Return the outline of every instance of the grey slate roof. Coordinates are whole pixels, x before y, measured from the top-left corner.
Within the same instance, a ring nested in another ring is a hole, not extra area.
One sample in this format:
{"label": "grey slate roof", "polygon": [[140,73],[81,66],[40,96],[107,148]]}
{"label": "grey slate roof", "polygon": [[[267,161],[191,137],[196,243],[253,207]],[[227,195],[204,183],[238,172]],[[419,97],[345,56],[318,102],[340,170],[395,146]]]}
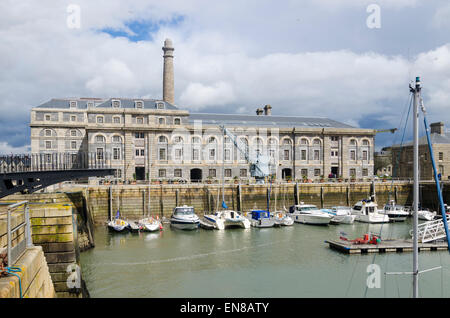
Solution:
{"label": "grey slate roof", "polygon": [[189,118],[189,123],[193,125],[195,120],[201,120],[202,124],[234,126],[255,126],[262,127],[260,126],[286,128],[300,127],[317,128],[356,128],[349,125],[326,118],[316,117],[279,116],[253,115],[227,114],[201,113],[190,113]]}
{"label": "grey slate roof", "polygon": [[57,108],[59,109],[70,108],[70,101],[77,101],[77,109],[87,109],[87,102],[94,102],[95,107],[110,108],[112,107],[112,100],[120,100],[121,104],[120,108],[135,108],[135,101],[144,101],[144,109],[156,109],[156,102],[165,102],[165,109],[173,110],[177,110],[177,107],[167,102],[159,100],[151,99],[141,99],[119,98],[110,98],[106,99],[96,98],[68,98],[66,99],[52,99],[36,107],[39,108]]}
{"label": "grey slate roof", "polygon": [[[442,135],[437,133],[433,133],[431,134],[430,135],[431,143],[434,144],[450,144],[450,135],[446,133]],[[426,135],[425,135],[419,138],[419,145],[426,145],[428,144]],[[413,141],[409,141],[405,143],[403,143],[402,147],[408,147],[413,146]],[[400,147],[400,144],[396,144],[391,147],[393,148]]]}

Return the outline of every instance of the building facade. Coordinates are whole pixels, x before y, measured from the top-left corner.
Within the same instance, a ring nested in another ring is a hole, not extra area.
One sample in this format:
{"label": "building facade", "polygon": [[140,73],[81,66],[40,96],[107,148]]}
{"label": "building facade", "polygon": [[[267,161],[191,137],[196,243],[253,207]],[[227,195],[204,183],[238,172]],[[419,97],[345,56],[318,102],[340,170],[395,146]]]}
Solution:
{"label": "building facade", "polygon": [[116,177],[124,180],[175,179],[180,178],[193,181],[212,179],[221,179],[223,174],[225,179],[250,179],[249,165],[242,153],[220,129],[221,124],[232,131],[246,146],[250,154],[262,153],[269,157],[271,173],[278,179],[317,179],[332,176],[346,178],[372,178],[374,168],[374,130],[356,128],[327,118],[274,116],[270,105],[256,109],[256,115],[242,115],[203,113],[191,113],[174,105],[173,48],[171,41],[167,39],[164,44],[163,99],[119,98],[73,98],[53,99],[31,109],[31,152],[47,155],[50,161],[52,153],[89,153],[100,159],[107,158],[113,168],[119,169]]}

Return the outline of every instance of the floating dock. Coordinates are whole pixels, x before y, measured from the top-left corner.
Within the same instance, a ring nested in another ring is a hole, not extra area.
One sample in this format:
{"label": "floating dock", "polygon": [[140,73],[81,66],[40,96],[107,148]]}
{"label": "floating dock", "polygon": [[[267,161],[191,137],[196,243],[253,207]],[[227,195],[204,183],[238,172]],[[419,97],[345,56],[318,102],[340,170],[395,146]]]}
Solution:
{"label": "floating dock", "polygon": [[[324,243],[328,243],[330,248],[346,254],[358,254],[375,253],[398,252],[413,252],[413,244],[412,240],[402,239],[394,239],[390,240],[383,240],[378,244],[355,244],[347,241],[339,240],[328,240]],[[440,251],[449,249],[446,241],[434,241],[436,242],[420,243],[418,245],[419,251]]]}

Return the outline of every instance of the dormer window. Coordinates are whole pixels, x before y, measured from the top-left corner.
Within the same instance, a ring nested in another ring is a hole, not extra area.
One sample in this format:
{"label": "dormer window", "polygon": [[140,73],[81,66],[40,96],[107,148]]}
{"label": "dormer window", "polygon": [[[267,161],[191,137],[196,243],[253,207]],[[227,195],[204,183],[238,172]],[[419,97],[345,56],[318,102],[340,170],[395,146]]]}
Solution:
{"label": "dormer window", "polygon": [[47,114],[46,116],[45,114],[45,119],[46,121],[50,121],[51,119],[51,115]]}
{"label": "dormer window", "polygon": [[89,108],[93,108],[94,106],[94,102],[87,102],[87,107]]}
{"label": "dormer window", "polygon": [[143,106],[143,102],[141,101],[135,101],[135,108],[141,108],[142,110]]}
{"label": "dormer window", "polygon": [[120,100],[112,100],[112,107],[115,108],[119,108],[120,106]]}
{"label": "dormer window", "polygon": [[69,102],[70,108],[76,108],[77,106],[77,101],[71,101]]}
{"label": "dormer window", "polygon": [[157,109],[164,109],[165,107],[163,102],[157,102]]}
{"label": "dormer window", "polygon": [[174,121],[174,125],[180,125],[181,123],[181,119],[179,118],[175,118]]}

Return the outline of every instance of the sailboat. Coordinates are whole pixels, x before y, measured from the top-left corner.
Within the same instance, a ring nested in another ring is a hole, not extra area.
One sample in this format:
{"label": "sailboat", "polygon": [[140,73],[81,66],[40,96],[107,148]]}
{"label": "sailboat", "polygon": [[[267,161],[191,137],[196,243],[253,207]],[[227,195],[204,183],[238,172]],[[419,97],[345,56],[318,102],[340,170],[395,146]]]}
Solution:
{"label": "sailboat", "polygon": [[120,219],[120,212],[121,211],[117,210],[116,217],[108,223],[108,228],[116,232],[121,232],[125,230],[129,227],[129,223],[126,221],[122,219]]}

